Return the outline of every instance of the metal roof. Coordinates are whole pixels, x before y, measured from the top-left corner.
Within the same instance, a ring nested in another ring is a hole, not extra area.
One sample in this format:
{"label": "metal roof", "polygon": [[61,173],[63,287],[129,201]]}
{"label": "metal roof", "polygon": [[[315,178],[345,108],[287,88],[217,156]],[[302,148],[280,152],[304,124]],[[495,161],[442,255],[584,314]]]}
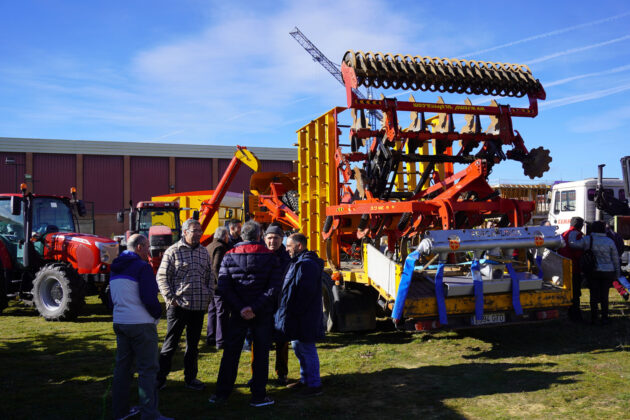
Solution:
{"label": "metal roof", "polygon": [[[74,154],[97,155],[176,157],[205,158],[232,158],[236,149],[235,146],[201,145],[139,142],[97,141],[48,139],[17,138],[0,137],[0,152],[25,152],[59,154]],[[247,147],[261,160],[274,160],[291,161],[297,159],[297,148]]]}

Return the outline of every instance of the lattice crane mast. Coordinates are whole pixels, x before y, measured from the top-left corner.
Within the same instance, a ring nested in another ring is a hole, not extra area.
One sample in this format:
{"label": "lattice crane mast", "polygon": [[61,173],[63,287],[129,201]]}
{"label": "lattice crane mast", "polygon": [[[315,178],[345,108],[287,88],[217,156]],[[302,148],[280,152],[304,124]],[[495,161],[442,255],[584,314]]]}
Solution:
{"label": "lattice crane mast", "polygon": [[[345,86],[339,66],[332,62],[296,27],[288,33],[312,56],[313,60],[321,65],[336,79],[343,85]],[[371,110],[369,111],[370,121],[370,126],[376,129],[376,120],[382,121],[382,115],[380,111]],[[373,95],[371,93],[371,88],[368,88],[368,93],[367,98],[362,92],[357,89],[351,89],[357,97],[361,99],[371,99]]]}

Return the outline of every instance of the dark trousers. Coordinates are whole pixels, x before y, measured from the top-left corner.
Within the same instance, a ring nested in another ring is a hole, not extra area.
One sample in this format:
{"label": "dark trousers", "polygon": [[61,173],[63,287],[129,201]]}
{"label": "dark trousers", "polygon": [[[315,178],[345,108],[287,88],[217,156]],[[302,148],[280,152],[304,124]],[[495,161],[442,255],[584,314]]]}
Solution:
{"label": "dark trousers", "polygon": [[288,374],[288,356],[289,342],[276,341],[276,355],[275,370],[278,378],[286,378]]}
{"label": "dark trousers", "polygon": [[572,274],[572,305],[569,310],[569,315],[571,319],[576,320],[582,320],[581,315],[580,304],[582,281],[582,275],[580,270],[574,270]]}
{"label": "dark trousers", "polygon": [[[275,371],[278,378],[286,378],[288,374],[288,362],[289,342],[275,340],[275,345],[276,356],[275,367]],[[252,372],[253,374],[254,356],[254,352],[252,349],[251,356],[251,360]]]}
{"label": "dark trousers", "polygon": [[226,330],[229,316],[222,298],[215,294],[213,299],[211,299],[208,308],[207,336],[206,340],[209,345],[216,345],[217,348],[222,348],[224,345],[224,333]]}
{"label": "dark trousers", "polygon": [[129,392],[133,377],[134,370],[138,370],[138,387],[139,401],[141,408],[142,419],[154,419],[160,416],[158,409],[158,394],[156,384],[156,374],[158,370],[158,337],[156,325],[152,323],[146,324],[115,324],[113,326],[116,335],[117,345],[116,360],[112,384],[112,406],[114,418],[123,418],[129,411]]}
{"label": "dark trousers", "polygon": [[608,319],[609,293],[609,289],[612,285],[612,281],[615,280],[615,272],[605,272],[595,271],[589,276],[588,281],[590,292],[590,296],[591,316],[592,320],[596,320],[598,317],[598,303],[601,307],[601,315],[602,319]]}
{"label": "dark trousers", "polygon": [[216,396],[227,397],[232,392],[237,375],[240,357],[247,331],[251,330],[253,342],[252,350],[253,356],[253,372],[250,390],[254,398],[264,398],[266,394],[266,385],[268,380],[269,358],[269,350],[272,342],[273,326],[273,319],[272,315],[257,316],[248,322],[236,314],[230,314],[227,330],[224,349],[219,370],[216,389]]}
{"label": "dark trousers", "polygon": [[186,329],[186,346],[184,360],[184,371],[185,381],[188,382],[196,378],[198,370],[198,345],[200,338],[205,311],[194,311],[188,310],[178,307],[170,306],[167,311],[167,330],[165,338],[160,354],[160,369],[158,375],[158,381],[163,381],[167,376],[171,369],[171,364],[173,355],[177,348],[184,329]]}

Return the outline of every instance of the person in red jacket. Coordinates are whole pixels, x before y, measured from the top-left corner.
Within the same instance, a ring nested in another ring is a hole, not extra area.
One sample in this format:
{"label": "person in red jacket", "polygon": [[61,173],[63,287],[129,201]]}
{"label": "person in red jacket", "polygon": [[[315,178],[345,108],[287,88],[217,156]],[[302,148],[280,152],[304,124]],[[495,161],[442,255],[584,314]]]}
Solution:
{"label": "person in red jacket", "polygon": [[572,248],[568,245],[571,242],[582,239],[583,235],[581,231],[585,221],[580,217],[572,217],[570,224],[570,228],[562,234],[562,239],[566,245],[558,250],[559,254],[572,260],[572,286],[573,292],[572,305],[569,311],[569,318],[575,322],[579,322],[583,321],[580,309],[580,303],[582,279],[582,274],[580,266],[580,261],[583,251],[582,249]]}

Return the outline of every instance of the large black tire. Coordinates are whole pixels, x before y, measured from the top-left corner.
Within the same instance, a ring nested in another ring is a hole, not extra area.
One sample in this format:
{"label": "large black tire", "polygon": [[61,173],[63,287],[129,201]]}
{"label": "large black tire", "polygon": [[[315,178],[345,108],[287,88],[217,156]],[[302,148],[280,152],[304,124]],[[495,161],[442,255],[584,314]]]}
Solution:
{"label": "large black tire", "polygon": [[336,315],[335,308],[334,299],[332,289],[333,285],[333,281],[327,273],[322,273],[322,292],[323,314],[323,319],[324,327],[327,332],[331,332],[336,331],[337,327]]}
{"label": "large black tire", "polygon": [[41,268],[37,273],[33,282],[33,287],[32,292],[33,298],[33,302],[41,316],[50,321],[66,321],[76,319],[85,304],[85,287],[84,282],[73,269],[61,264],[50,264]]}

